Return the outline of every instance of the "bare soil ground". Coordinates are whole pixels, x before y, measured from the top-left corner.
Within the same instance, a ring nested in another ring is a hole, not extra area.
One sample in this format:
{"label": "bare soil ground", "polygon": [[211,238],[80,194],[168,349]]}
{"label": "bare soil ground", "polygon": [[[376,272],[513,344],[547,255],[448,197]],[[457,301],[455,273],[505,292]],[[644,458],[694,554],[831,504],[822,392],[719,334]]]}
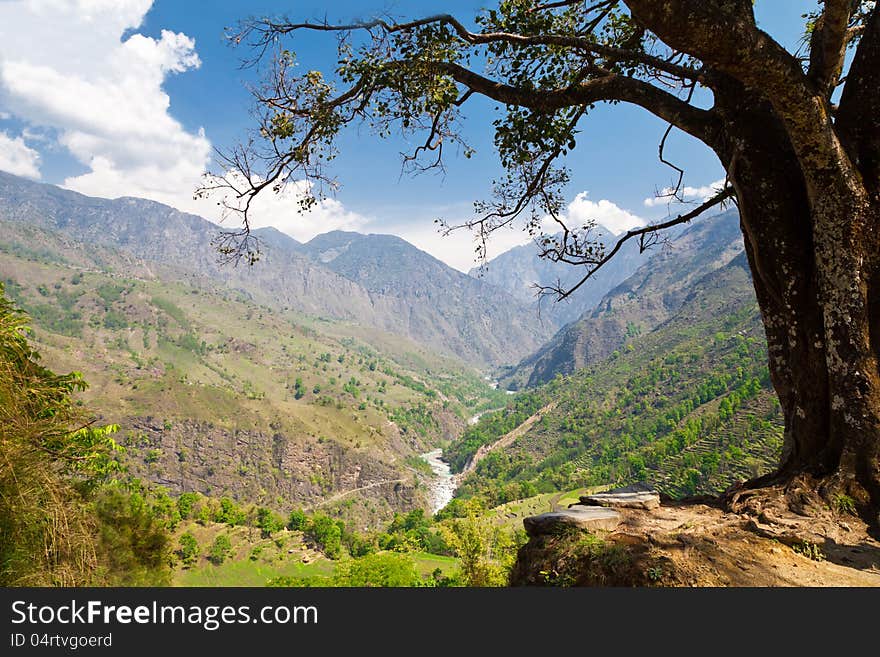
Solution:
{"label": "bare soil ground", "polygon": [[833,522],[816,523],[815,519],[792,515],[756,519],[749,515],[731,513],[703,504],[662,505],[653,511],[624,510],[624,519],[617,531],[607,537],[607,541],[625,544],[644,543],[647,548],[643,558],[648,562],[659,562],[656,583],[675,586],[796,586],[823,587],[880,586],[880,543],[861,520],[853,516]]}
{"label": "bare soil ground", "polygon": [[581,529],[533,537],[520,551],[510,579],[512,585],[576,586],[768,587],[880,587],[880,542],[875,531],[854,515],[831,513],[808,516],[777,509],[759,514],[731,512],[715,501],[665,504],[654,510],[619,509],[624,519],[614,532],[592,534]]}

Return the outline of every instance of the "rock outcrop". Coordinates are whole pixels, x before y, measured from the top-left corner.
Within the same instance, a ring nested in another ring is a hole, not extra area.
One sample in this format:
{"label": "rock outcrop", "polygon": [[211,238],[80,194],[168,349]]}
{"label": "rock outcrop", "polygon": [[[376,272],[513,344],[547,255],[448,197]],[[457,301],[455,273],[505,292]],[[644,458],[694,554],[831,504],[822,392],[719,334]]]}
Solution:
{"label": "rock outcrop", "polygon": [[612,531],[616,529],[621,519],[620,513],[612,509],[595,506],[588,506],[574,505],[566,510],[551,512],[524,518],[523,523],[526,531],[531,537],[547,534],[552,534],[572,528],[587,530],[595,530]]}
{"label": "rock outcrop", "polygon": [[654,509],[660,507],[660,498],[658,493],[651,491],[640,491],[636,492],[626,492],[600,493],[592,495],[588,495],[580,497],[581,504],[588,506],[619,508],[632,508],[648,510]]}

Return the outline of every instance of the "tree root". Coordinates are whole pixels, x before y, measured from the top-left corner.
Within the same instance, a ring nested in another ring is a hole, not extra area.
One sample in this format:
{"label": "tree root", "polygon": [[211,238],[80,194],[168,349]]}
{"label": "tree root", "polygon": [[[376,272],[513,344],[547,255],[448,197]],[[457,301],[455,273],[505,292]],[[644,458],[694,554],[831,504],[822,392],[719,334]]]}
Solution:
{"label": "tree root", "polygon": [[853,484],[853,480],[836,475],[821,478],[810,474],[787,475],[776,473],[729,488],[720,498],[722,509],[745,516],[747,528],[762,536],[793,546],[808,543],[844,542],[853,525],[870,525],[877,521],[870,506],[864,504],[865,497]]}

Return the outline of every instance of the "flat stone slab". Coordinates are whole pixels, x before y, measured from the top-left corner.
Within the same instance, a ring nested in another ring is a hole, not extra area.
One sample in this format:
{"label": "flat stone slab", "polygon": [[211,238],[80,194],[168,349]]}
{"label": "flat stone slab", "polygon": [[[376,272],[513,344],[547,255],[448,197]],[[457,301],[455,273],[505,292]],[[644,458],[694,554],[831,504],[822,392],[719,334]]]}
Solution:
{"label": "flat stone slab", "polygon": [[641,491],[637,492],[623,492],[599,493],[580,497],[580,500],[583,505],[595,507],[630,508],[643,509],[648,510],[658,508],[660,504],[659,494],[653,491]]}
{"label": "flat stone slab", "polygon": [[554,533],[562,529],[575,528],[586,530],[597,530],[612,531],[617,528],[621,520],[620,514],[613,509],[594,506],[587,506],[574,505],[568,509],[527,517],[522,520],[527,534],[534,536]]}

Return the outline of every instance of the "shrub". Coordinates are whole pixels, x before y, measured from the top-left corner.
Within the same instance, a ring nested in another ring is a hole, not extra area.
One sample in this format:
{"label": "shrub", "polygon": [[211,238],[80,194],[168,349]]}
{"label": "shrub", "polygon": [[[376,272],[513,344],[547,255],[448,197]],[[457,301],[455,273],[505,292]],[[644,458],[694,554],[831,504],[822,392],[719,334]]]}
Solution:
{"label": "shrub", "polygon": [[177,554],[184,566],[191,566],[198,560],[199,554],[199,548],[198,543],[194,536],[189,531],[180,537],[179,542],[179,546]]}
{"label": "shrub", "polygon": [[232,544],[227,534],[220,534],[215,539],[211,546],[208,557],[211,562],[215,565],[221,565],[232,553]]}

